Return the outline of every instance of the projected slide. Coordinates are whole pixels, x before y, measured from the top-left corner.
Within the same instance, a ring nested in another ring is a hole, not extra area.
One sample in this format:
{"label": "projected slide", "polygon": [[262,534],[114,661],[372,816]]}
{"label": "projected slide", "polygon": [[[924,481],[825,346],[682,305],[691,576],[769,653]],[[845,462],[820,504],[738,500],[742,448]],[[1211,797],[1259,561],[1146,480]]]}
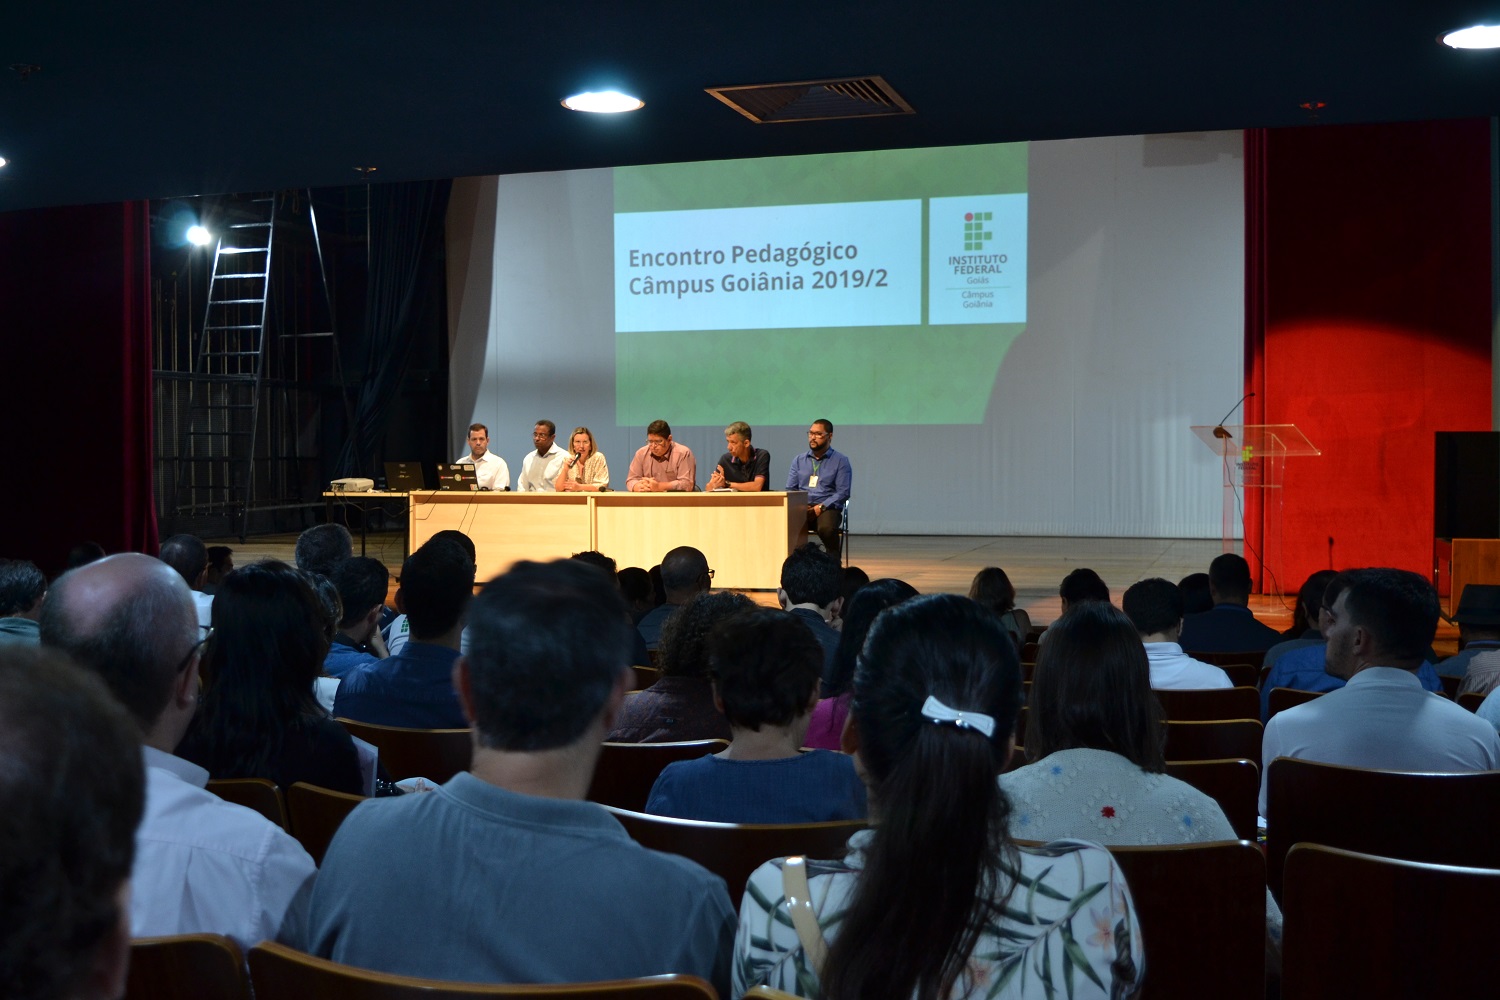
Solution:
{"label": "projected slide", "polygon": [[713,426],[736,418],[762,424],[797,424],[835,413],[840,424],[975,424],[983,422],[999,366],[1026,322],[1027,150],[1025,143],[623,168],[614,170],[614,301],[618,424],[640,424],[667,413],[674,422]]}

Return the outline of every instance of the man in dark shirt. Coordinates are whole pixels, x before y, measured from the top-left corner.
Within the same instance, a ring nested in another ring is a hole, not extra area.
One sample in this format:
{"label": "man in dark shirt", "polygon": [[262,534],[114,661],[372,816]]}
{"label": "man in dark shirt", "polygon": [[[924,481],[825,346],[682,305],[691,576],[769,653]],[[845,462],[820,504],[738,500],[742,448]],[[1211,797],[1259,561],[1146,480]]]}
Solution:
{"label": "man in dark shirt", "polygon": [[663,559],[661,570],[666,602],[641,618],[637,626],[649,652],[657,649],[665,622],[696,595],[711,590],[712,572],[703,553],[692,546],[680,546],[668,552]]}
{"label": "man in dark shirt", "polygon": [[1248,606],[1252,583],[1248,564],[1244,558],[1234,553],[1224,553],[1214,559],[1209,568],[1210,591],[1214,601],[1213,610],[1186,617],[1179,642],[1185,652],[1257,652],[1263,654],[1281,640],[1279,633],[1255,619]]}
{"label": "man in dark shirt", "polygon": [[843,572],[839,561],[812,542],[792,551],[783,564],[778,598],[783,609],[805,622],[824,648],[823,680],[826,685],[831,680],[840,634],[829,624],[841,609]]}
{"label": "man in dark shirt", "polygon": [[739,491],[763,491],[768,487],[770,458],[768,451],[752,446],[752,428],[744,421],[736,421],[725,428],[726,452],[720,459],[717,467],[707,483],[706,490],[726,489]]}

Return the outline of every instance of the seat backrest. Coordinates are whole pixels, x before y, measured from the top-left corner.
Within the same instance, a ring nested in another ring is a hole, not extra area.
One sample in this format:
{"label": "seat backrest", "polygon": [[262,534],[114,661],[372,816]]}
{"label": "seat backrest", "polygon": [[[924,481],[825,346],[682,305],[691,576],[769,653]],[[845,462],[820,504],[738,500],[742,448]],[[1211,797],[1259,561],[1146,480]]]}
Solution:
{"label": "seat backrest", "polygon": [[660,670],[652,666],[636,665],[631,668],[634,673],[632,690],[642,690],[655,684],[660,678]]}
{"label": "seat backrest", "polygon": [[1212,798],[1219,804],[1238,838],[1254,842],[1258,836],[1257,825],[1259,782],[1259,764],[1246,759],[1226,759],[1203,761],[1172,761],[1167,763],[1166,772],[1169,776],[1185,782]]}
{"label": "seat backrest", "polygon": [[139,938],[132,941],[125,1000],[251,1000],[242,954],[235,943],[225,936],[213,934],[191,934],[174,936]]}
{"label": "seat backrest", "polygon": [[719,739],[654,743],[604,743],[597,763],[588,795],[589,800],[603,804],[636,811],[643,810],[656,779],[667,764],[683,760],[695,759],[725,749],[729,742]]}
{"label": "seat backrest", "polygon": [[1262,666],[1265,656],[1265,650],[1253,650],[1249,651],[1230,651],[1226,652],[1204,651],[1186,651],[1188,656],[1199,661],[1221,667],[1233,664],[1250,664],[1258,670]]}
{"label": "seat backrest", "polygon": [[1267,721],[1281,711],[1288,709],[1315,699],[1327,692],[1315,692],[1292,688],[1276,687],[1271,690],[1268,696],[1268,712]]}
{"label": "seat backrest", "polygon": [[1270,889],[1281,899],[1284,862],[1292,845],[1303,842],[1419,862],[1500,869],[1500,771],[1454,774],[1378,771],[1282,757],[1270,762],[1267,777],[1267,870]]}
{"label": "seat backrest", "polygon": [[843,858],[848,837],[867,826],[862,820],[799,824],[732,824],[670,818],[610,807],[610,811],[621,823],[632,838],[645,847],[687,857],[724,878],[732,901],[737,911],[750,874],[763,863],[774,858],[798,855],[822,859]]}
{"label": "seat backrest", "polygon": [[207,784],[207,790],[227,801],[253,809],[285,830],[289,829],[286,807],[281,790],[271,780],[260,778],[210,780]]}
{"label": "seat backrest", "polygon": [[1458,690],[1464,678],[1445,674],[1439,675],[1442,692],[1451,699],[1455,699],[1458,694]]}
{"label": "seat backrest", "polygon": [[298,781],[285,792],[292,834],[320,867],[330,841],[346,816],[359,804],[366,801],[366,797],[337,791]]}
{"label": "seat backrest", "polygon": [[1282,1000],[1322,1000],[1329,997],[1492,997],[1496,991],[1494,970],[1481,958],[1492,945],[1495,901],[1500,899],[1500,871],[1397,860],[1299,842],[1286,856],[1285,879]]}
{"label": "seat backrest", "polygon": [[379,751],[379,761],[395,781],[419,776],[440,784],[469,767],[473,752],[472,729],[415,729],[363,723],[341,717],[338,721],[352,735],[373,744]]}
{"label": "seat backrest", "polygon": [[1022,647],[1020,658],[1023,663],[1035,664],[1039,650],[1039,641],[1027,641]]}
{"label": "seat backrest", "polygon": [[1459,694],[1456,699],[1457,704],[1471,712],[1476,712],[1487,696],[1485,693],[1471,691]]}
{"label": "seat backrest", "polygon": [[1249,686],[1217,689],[1185,690],[1162,689],[1154,691],[1165,712],[1167,719],[1181,721],[1202,721],[1259,718],[1259,691]]}
{"label": "seat backrest", "polygon": [[1247,840],[1162,847],[1109,847],[1124,874],[1136,906],[1146,950],[1145,977],[1137,1000],[1211,996],[1219,1000],[1263,1000],[1264,989],[1266,897],[1264,859],[1255,845]]}
{"label": "seat backrest", "polygon": [[1257,717],[1232,720],[1204,721],[1170,721],[1166,722],[1165,755],[1168,761],[1235,759],[1260,760],[1263,728]]}
{"label": "seat backrest", "polygon": [[1261,668],[1254,663],[1241,663],[1219,664],[1220,669],[1224,670],[1234,686],[1239,687],[1249,686],[1258,689],[1258,682]]}
{"label": "seat backrest", "polygon": [[762,985],[753,987],[746,991],[745,996],[751,998],[761,998],[761,1000],[800,1000],[796,995],[777,990],[767,986]]}
{"label": "seat backrest", "polygon": [[322,1000],[463,1000],[474,997],[549,998],[574,998],[578,1000],[716,1000],[717,994],[708,982],[696,976],[670,975],[587,983],[536,985],[459,983],[387,974],[360,969],[308,955],[267,940],[249,950],[250,977],[258,998],[318,998]]}

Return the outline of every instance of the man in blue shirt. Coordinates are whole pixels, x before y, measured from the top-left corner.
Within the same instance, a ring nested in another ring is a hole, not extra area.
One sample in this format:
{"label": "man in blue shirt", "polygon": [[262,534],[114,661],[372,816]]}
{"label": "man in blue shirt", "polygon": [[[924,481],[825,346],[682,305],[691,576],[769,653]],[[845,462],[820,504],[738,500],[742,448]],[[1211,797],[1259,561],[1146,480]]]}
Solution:
{"label": "man in blue shirt", "polygon": [[850,497],[852,486],[852,472],[848,459],[831,447],[833,428],[831,421],[822,418],[813,422],[808,431],[809,450],[793,459],[789,472],[786,489],[808,491],[807,528],[816,532],[824,547],[835,560],[839,559],[841,551],[840,527],[843,510]]}

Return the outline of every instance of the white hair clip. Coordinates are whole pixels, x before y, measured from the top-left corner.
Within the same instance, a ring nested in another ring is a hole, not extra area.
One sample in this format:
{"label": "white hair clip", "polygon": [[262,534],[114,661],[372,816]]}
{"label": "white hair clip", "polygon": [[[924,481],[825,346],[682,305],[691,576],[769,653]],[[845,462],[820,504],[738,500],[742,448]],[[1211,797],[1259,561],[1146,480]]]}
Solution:
{"label": "white hair clip", "polygon": [[951,708],[935,697],[929,695],[921,708],[922,716],[936,723],[952,723],[961,728],[973,728],[989,738],[993,736],[995,728],[994,718],[984,713],[969,711],[959,711]]}

